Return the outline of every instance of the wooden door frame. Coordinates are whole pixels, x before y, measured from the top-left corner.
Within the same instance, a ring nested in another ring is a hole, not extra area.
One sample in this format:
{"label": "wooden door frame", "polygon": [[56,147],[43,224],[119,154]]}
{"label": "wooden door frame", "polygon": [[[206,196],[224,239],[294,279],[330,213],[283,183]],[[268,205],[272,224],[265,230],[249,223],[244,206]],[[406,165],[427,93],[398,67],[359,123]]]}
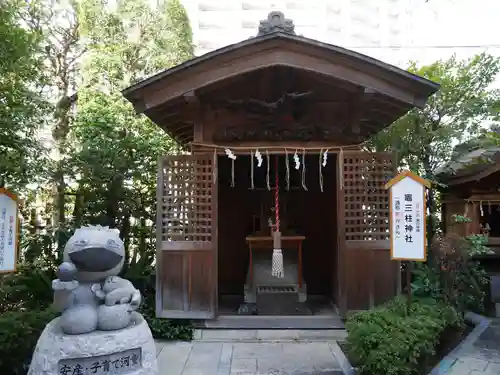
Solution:
{"label": "wooden door frame", "polygon": [[[211,251],[211,272],[209,276],[212,286],[210,293],[210,312],[182,311],[172,310],[167,313],[163,306],[163,300],[162,296],[163,284],[161,280],[162,272],[161,265],[164,252],[183,253],[179,249],[183,247],[178,243],[179,250],[167,249],[162,249],[162,233],[163,221],[162,212],[157,206],[156,229],[156,277],[155,310],[157,318],[180,319],[201,319],[206,320],[217,319],[218,315],[218,287],[217,283],[218,277],[218,216],[218,194],[217,155],[204,152],[190,155],[185,155],[188,161],[190,156],[194,159],[202,154],[207,156],[206,160],[211,160],[212,174],[211,199],[211,220],[212,229],[210,242],[200,243],[194,248],[188,247],[194,252],[198,251]],[[170,155],[162,155],[158,158],[157,175],[157,205],[164,200],[163,192],[164,182],[164,161]],[[207,250],[207,246],[211,248]],[[192,276],[188,274],[188,278]]]}
{"label": "wooden door frame", "polygon": [[156,199],[156,207],[157,211],[156,216],[156,250],[155,255],[156,259],[155,284],[155,313],[156,317],[161,317],[163,311],[161,294],[162,287],[159,275],[159,264],[162,257],[161,250],[162,237],[160,228],[163,226],[162,217],[159,212],[158,204],[163,198],[164,174],[163,161],[165,157],[164,155],[159,155],[157,162],[157,176]]}
{"label": "wooden door frame", "polygon": [[342,186],[342,182],[344,177],[344,157],[342,152],[336,152],[336,197],[337,227],[337,252],[336,256],[337,290],[336,295],[337,303],[337,307],[341,316],[345,316],[347,312],[346,305],[345,282],[345,253],[346,249],[345,228],[345,215],[344,190]]}
{"label": "wooden door frame", "polygon": [[218,268],[219,264],[218,251],[219,244],[218,227],[219,196],[218,181],[218,154],[214,151],[212,158],[212,201],[211,199],[212,206],[212,236],[213,256],[212,260],[213,268],[212,282],[214,286],[213,288],[212,295],[213,300],[212,304],[214,311],[214,317],[210,320],[215,320],[219,318],[218,300],[219,302],[218,279]]}

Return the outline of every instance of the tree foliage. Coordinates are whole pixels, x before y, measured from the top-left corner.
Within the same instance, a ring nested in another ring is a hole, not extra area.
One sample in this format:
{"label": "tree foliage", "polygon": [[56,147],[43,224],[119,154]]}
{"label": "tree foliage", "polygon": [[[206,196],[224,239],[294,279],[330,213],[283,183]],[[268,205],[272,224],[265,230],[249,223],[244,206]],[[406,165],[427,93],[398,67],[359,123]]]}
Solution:
{"label": "tree foliage", "polygon": [[371,146],[377,150],[387,150],[396,151],[401,164],[423,175],[427,178],[433,179],[435,170],[450,159],[453,149],[456,144],[476,135],[482,127],[500,119],[500,91],[491,89],[492,84],[500,71],[500,61],[491,55],[481,54],[466,60],[459,60],[455,57],[442,61],[438,61],[428,66],[418,67],[413,63],[408,71],[441,84],[439,91],[431,97],[423,110],[414,109],[372,139]]}
{"label": "tree foliage", "polygon": [[156,9],[152,9],[146,1],[138,0],[119,0],[114,10],[107,1],[89,0],[82,3],[79,9],[84,37],[88,41],[89,50],[85,63],[85,85],[111,89],[119,89],[166,68],[174,66],[193,57],[193,47],[191,30],[186,12],[178,0],[169,0],[165,2],[159,2]]}
{"label": "tree foliage", "polygon": [[42,66],[38,55],[42,39],[38,32],[27,30],[19,25],[19,18],[22,2],[12,1],[5,1],[0,8],[0,187],[7,186],[18,189],[23,187],[27,184],[35,181],[42,165],[40,163],[43,150],[40,143],[37,139],[38,131],[44,123],[47,109],[47,102],[40,95],[43,77],[40,71]]}
{"label": "tree foliage", "polygon": [[[500,60],[490,55],[484,53],[465,60],[459,60],[455,57],[438,61],[428,66],[419,67],[412,63],[408,71],[441,84],[439,91],[431,97],[424,109],[414,109],[372,139],[368,146],[377,151],[394,151],[397,155],[400,167],[405,167],[436,183],[435,171],[452,157],[454,146],[477,135],[486,126],[497,123],[500,118],[500,91],[490,88],[500,70]],[[431,188],[428,192],[428,204],[430,215],[428,222],[429,242],[437,228],[437,209],[436,190]]]}
{"label": "tree foliage", "polygon": [[[28,2],[9,0],[8,7],[0,8],[0,102],[8,105],[0,105],[0,178],[23,197],[22,264],[18,273],[0,278],[0,304],[2,311],[43,309],[51,303],[52,294],[50,281],[61,258],[65,242],[75,228],[85,224],[100,224],[118,228],[125,243],[127,257],[123,271],[145,294],[144,312],[155,336],[190,338],[190,327],[154,319],[154,286],[156,191],[157,157],[177,151],[173,141],[146,117],[137,115],[131,105],[122,97],[120,90],[133,82],[179,63],[193,56],[192,38],[186,13],[177,1],[159,2],[155,10],[147,0],[118,0],[115,5],[105,0],[33,0]],[[42,128],[51,140],[51,153],[44,159],[37,131]]]}

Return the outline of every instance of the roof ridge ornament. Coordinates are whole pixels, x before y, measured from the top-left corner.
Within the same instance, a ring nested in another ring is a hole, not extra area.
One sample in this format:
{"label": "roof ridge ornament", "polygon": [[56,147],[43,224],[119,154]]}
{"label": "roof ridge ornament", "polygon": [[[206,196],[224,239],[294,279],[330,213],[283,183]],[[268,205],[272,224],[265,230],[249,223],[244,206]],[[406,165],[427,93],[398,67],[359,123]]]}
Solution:
{"label": "roof ridge ornament", "polygon": [[268,14],[267,20],[261,20],[259,24],[258,32],[257,36],[261,36],[269,34],[275,32],[280,32],[289,34],[296,35],[294,28],[294,22],[290,19],[285,19],[284,13],[279,11],[273,11]]}

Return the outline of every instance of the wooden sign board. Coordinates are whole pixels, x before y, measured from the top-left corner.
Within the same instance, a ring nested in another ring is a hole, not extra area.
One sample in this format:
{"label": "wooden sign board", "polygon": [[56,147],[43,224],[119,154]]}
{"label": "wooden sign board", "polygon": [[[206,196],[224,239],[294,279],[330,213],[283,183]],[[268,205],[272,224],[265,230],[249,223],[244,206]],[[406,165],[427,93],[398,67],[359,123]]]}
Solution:
{"label": "wooden sign board", "polygon": [[0,273],[6,273],[15,272],[18,259],[19,232],[18,217],[19,202],[17,196],[6,189],[0,187]]}
{"label": "wooden sign board", "polygon": [[406,171],[401,173],[386,184],[385,188],[390,190],[390,240],[391,260],[414,261],[426,261],[427,255],[426,242],[426,205],[425,190],[430,187],[430,183],[409,171]]}

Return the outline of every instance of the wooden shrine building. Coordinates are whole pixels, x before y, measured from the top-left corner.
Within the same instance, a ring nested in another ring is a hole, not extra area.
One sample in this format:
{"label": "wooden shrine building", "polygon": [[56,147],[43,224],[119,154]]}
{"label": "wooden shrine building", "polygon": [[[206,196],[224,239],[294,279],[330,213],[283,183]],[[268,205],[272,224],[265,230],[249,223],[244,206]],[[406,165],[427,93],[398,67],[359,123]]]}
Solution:
{"label": "wooden shrine building", "polygon": [[[475,234],[483,234],[488,236],[488,244],[494,252],[487,258],[500,260],[500,148],[493,138],[485,134],[456,147],[451,161],[438,170],[438,178],[445,186],[442,190],[442,210],[443,226],[445,233],[453,233],[463,236]],[[466,223],[457,223],[454,217],[455,215],[464,216],[470,220]],[[497,132],[500,130],[495,128],[487,132]],[[500,272],[500,268],[496,271]]]}
{"label": "wooden shrine building", "polygon": [[[490,286],[485,305],[487,311],[495,311],[494,303],[500,302],[500,148],[496,140],[500,131],[499,127],[492,127],[483,134],[455,147],[451,161],[437,170],[437,177],[444,186],[441,188],[442,202],[442,217],[443,229],[446,234],[453,234],[463,237],[478,234],[487,236],[488,253],[475,255],[475,259],[479,261],[489,276]],[[466,222],[456,221],[456,216],[463,216],[470,219]],[[491,138],[492,132],[498,133]]]}
{"label": "wooden shrine building", "polygon": [[[319,310],[307,304],[319,296],[342,315],[354,310],[366,309],[391,298],[398,292],[400,264],[389,259],[388,193],[383,185],[396,174],[392,154],[362,152],[361,143],[415,107],[424,107],[429,96],[438,90],[437,84],[353,51],[296,35],[293,23],[278,12],[273,12],[260,24],[257,36],[200,56],[129,87],[123,93],[139,113],[143,113],[183,146],[186,152],[161,158],[158,172],[157,272],[157,316],[169,318],[214,319],[225,314],[316,314]],[[280,232],[284,274],[280,279],[271,275],[271,257],[274,265],[273,232]],[[293,304],[287,295],[298,295]]]}

